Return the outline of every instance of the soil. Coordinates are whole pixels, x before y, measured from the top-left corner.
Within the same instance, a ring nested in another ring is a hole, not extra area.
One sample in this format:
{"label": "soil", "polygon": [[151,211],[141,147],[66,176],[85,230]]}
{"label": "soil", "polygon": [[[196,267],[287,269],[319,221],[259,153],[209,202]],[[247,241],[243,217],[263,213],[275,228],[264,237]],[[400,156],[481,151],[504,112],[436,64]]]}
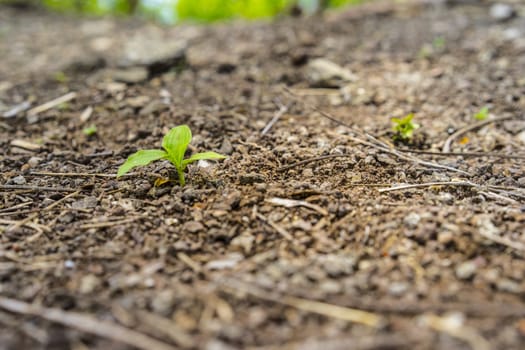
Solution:
{"label": "soil", "polygon": [[[411,1],[398,4],[380,2],[309,18],[278,18],[270,22],[162,27],[137,20],[66,18],[36,10],[0,7],[0,349],[303,349],[522,349],[525,341],[525,128],[525,6],[519,1],[497,4],[513,11],[498,14],[492,1]],[[174,171],[167,162],[157,162],[116,180],[116,169],[136,150],[160,148],[162,136],[172,127],[187,123],[195,135],[188,153],[212,150],[228,155],[227,160],[190,165],[185,188],[168,179]],[[411,142],[393,141],[391,118],[411,114],[420,126]],[[485,105],[491,111],[485,123],[472,118]],[[96,133],[88,136],[83,129],[96,125]]]}

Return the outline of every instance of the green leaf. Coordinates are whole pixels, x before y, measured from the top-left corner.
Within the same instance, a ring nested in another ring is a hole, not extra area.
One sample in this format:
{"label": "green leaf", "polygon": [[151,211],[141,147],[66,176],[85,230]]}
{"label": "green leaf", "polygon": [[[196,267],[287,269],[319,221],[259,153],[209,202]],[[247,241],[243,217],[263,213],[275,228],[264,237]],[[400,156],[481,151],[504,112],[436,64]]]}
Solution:
{"label": "green leaf", "polygon": [[186,125],[183,125],[172,128],[163,138],[162,146],[167,152],[169,156],[169,160],[174,164],[177,169],[181,169],[184,156],[186,150],[192,138],[192,134],[190,128]]}
{"label": "green leaf", "polygon": [[139,166],[144,166],[154,161],[167,158],[168,156],[167,152],[160,150],[141,150],[129,156],[125,162],[118,168],[117,178],[123,175],[128,172],[132,169]]}
{"label": "green leaf", "polygon": [[193,154],[190,158],[183,160],[183,164],[182,162],[183,168],[184,168],[189,164],[199,160],[207,160],[224,159],[228,157],[212,151],[208,151],[210,152],[205,152]]}
{"label": "green leaf", "polygon": [[489,108],[485,106],[478,112],[474,115],[474,118],[481,121],[487,119],[487,118],[489,115]]}

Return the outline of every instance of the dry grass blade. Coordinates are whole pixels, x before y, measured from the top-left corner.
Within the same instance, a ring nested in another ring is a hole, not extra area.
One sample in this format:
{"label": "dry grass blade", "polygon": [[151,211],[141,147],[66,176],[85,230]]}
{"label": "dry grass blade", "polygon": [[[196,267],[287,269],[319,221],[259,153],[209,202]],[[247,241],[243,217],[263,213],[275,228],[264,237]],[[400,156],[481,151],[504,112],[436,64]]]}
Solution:
{"label": "dry grass blade", "polygon": [[72,188],[56,187],[37,186],[19,185],[0,185],[0,190],[12,190],[16,189],[21,190],[42,191],[53,192],[74,192],[78,190]]}
{"label": "dry grass blade", "polygon": [[58,323],[68,327],[125,344],[139,349],[148,350],[154,349],[159,350],[173,350],[177,348],[146,335],[124,327],[112,322],[101,320],[85,314],[65,311],[55,308],[47,308],[13,299],[0,296],[0,307],[11,312],[26,315],[36,316],[52,322]]}
{"label": "dry grass blade", "polygon": [[271,204],[282,206],[287,207],[285,208],[299,207],[299,206],[311,209],[317,212],[322,215],[328,215],[328,212],[324,209],[319,206],[305,201],[288,199],[284,198],[283,198],[274,197],[266,200],[265,201]]}
{"label": "dry grass blade", "polygon": [[378,192],[382,193],[415,188],[421,188],[437,186],[455,186],[474,187],[478,187],[478,185],[469,182],[463,181],[450,181],[446,182],[433,182],[417,184],[395,185],[393,187],[381,189],[378,189]]}

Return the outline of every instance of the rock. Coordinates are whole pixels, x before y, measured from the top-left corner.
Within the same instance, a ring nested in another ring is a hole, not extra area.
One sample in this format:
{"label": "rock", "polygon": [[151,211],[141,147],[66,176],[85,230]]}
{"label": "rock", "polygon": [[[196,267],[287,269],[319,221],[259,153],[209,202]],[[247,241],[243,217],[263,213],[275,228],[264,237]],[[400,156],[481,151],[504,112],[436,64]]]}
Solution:
{"label": "rock", "polygon": [[93,292],[101,283],[100,279],[94,275],[90,274],[83,277],[82,278],[80,282],[79,291],[82,294],[88,294]]}
{"label": "rock", "polygon": [[28,166],[32,168],[38,166],[38,165],[43,159],[39,157],[32,157],[27,161]]}
{"label": "rock", "polygon": [[219,150],[219,153],[229,155],[233,153],[233,147],[231,143],[228,139],[225,138],[223,141]]}
{"label": "rock", "polygon": [[174,291],[168,289],[160,292],[154,297],[151,303],[151,306],[154,312],[160,314],[164,316],[168,316],[170,314],[175,303],[175,295]]}
{"label": "rock", "polygon": [[249,174],[244,174],[240,176],[239,180],[241,185],[244,185],[258,183],[262,183],[266,181],[265,177],[261,174],[255,173],[247,173]]}
{"label": "rock", "polygon": [[421,218],[420,215],[414,212],[410,212],[403,220],[404,224],[409,228],[416,228]]}
{"label": "rock", "polygon": [[491,17],[496,20],[500,21],[504,21],[509,19],[513,17],[515,15],[515,11],[513,7],[511,5],[507,4],[499,3],[495,3],[497,4],[492,5],[489,12]]}
{"label": "rock", "polygon": [[184,224],[184,229],[187,231],[191,233],[196,233],[200,231],[204,230],[204,225],[201,223],[197,221],[189,221]]}
{"label": "rock", "polygon": [[336,294],[341,292],[342,288],[341,284],[333,280],[325,280],[320,283],[318,287],[322,292],[329,294]]}
{"label": "rock", "polygon": [[446,232],[442,232],[438,233],[438,237],[437,238],[438,242],[444,245],[446,245],[453,241],[454,237],[454,235],[453,233],[449,231],[444,231]]}
{"label": "rock", "polygon": [[25,178],[21,175],[15,177],[11,180],[13,184],[18,185],[25,185],[27,182]]}
{"label": "rock", "polygon": [[524,292],[525,291],[524,287],[523,289],[520,284],[512,280],[504,278],[497,281],[496,286],[499,291],[503,292],[519,294]]}
{"label": "rock", "polygon": [[88,196],[72,203],[72,208],[77,209],[84,209],[93,208],[97,206],[98,202],[97,198],[93,196]]}
{"label": "rock", "polygon": [[393,282],[389,285],[388,289],[388,293],[393,296],[397,296],[398,297],[404,295],[409,288],[408,284],[404,282]]}
{"label": "rock", "polygon": [[117,82],[121,82],[131,84],[139,83],[144,81],[148,79],[148,70],[143,67],[129,67],[131,68],[112,70],[110,73],[110,77]]}
{"label": "rock", "polygon": [[230,243],[231,247],[240,249],[242,252],[247,253],[245,254],[250,253],[253,247],[255,240],[254,236],[248,233],[244,233],[234,238]]}
{"label": "rock", "polygon": [[164,101],[154,100],[140,110],[139,115],[140,116],[146,116],[155,113],[161,112],[166,110],[169,109],[169,105],[163,102]]}
{"label": "rock", "polygon": [[309,62],[306,67],[306,76],[312,87],[337,88],[342,86],[349,82],[357,80],[356,76],[349,70],[344,68],[333,62],[326,59],[320,58],[321,59],[316,59]]}
{"label": "rock", "polygon": [[517,136],[517,138],[524,146],[525,144],[525,131],[520,132]]}
{"label": "rock", "polygon": [[327,255],[322,255],[318,257],[318,261],[322,267],[330,277],[338,277],[352,273],[357,262],[357,258],[355,256],[346,254],[345,255],[329,254]]}
{"label": "rock", "polygon": [[186,40],[167,40],[163,38],[141,34],[141,36],[137,36],[127,41],[124,50],[124,56],[121,62],[123,66],[146,66],[152,68],[155,66],[164,65],[169,66],[184,58],[187,45]]}
{"label": "rock", "polygon": [[477,265],[475,261],[470,260],[462,263],[456,267],[455,271],[456,277],[462,280],[466,280],[470,279],[474,276],[477,271]]}

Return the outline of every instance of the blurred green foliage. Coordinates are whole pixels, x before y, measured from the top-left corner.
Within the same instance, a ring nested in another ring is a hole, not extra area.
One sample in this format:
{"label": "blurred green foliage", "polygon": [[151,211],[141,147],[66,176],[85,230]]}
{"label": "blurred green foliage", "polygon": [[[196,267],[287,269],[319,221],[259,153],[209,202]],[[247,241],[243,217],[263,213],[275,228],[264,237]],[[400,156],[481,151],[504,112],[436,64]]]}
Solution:
{"label": "blurred green foliage", "polygon": [[[154,19],[164,23],[172,24],[180,20],[193,20],[206,22],[241,17],[250,19],[271,17],[289,10],[293,5],[297,5],[307,12],[313,12],[320,6],[338,7],[343,5],[360,3],[366,0],[330,0],[326,1],[320,0],[41,0],[44,6],[55,11],[78,13],[92,15],[130,15],[135,14]],[[23,0],[0,0],[0,3],[10,2],[23,2]],[[32,0],[24,0],[31,3]]]}

